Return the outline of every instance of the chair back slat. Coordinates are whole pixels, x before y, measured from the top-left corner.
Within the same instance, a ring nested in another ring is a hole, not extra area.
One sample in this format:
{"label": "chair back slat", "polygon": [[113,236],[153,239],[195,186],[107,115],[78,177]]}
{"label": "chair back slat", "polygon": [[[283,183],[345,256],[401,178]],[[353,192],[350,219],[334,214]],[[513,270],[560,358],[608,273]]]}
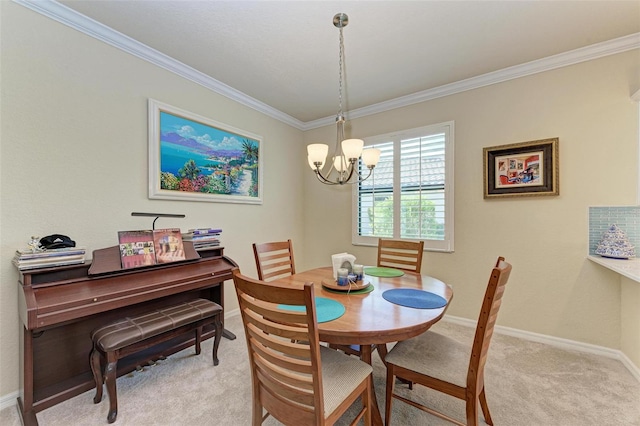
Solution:
{"label": "chair back slat", "polygon": [[467,387],[473,389],[483,383],[484,367],[486,363],[487,356],[497,317],[505,287],[508,281],[512,267],[509,263],[505,262],[503,257],[499,257],[489,279],[478,321],[471,353],[471,357],[467,377]]}
{"label": "chair back slat", "polygon": [[420,273],[421,269],[422,259],[424,247],[424,241],[411,241],[399,240],[379,239],[378,244],[378,253],[377,266],[382,267],[388,267]]}
{"label": "chair back slat", "polygon": [[242,295],[244,304],[249,308],[248,312],[253,312],[255,318],[261,318],[269,319],[272,323],[279,324],[286,324],[291,323],[294,328],[283,328],[278,331],[282,332],[301,332],[300,328],[294,325],[303,323],[306,319],[306,313],[301,311],[278,309],[277,304],[267,303]]}
{"label": "chair back slat", "polygon": [[270,281],[295,274],[295,264],[292,243],[290,239],[289,240],[280,242],[271,242],[259,244],[253,243],[254,256],[259,280]]}
{"label": "chair back slat", "polygon": [[266,359],[258,357],[256,359],[257,365],[259,370],[268,371],[268,376],[273,377],[284,384],[288,384],[297,390],[296,392],[300,394],[309,395],[313,390],[313,381],[311,375],[305,374],[293,373],[285,369],[272,368],[266,364]]}
{"label": "chair back slat", "polygon": [[284,381],[278,379],[277,375],[274,375],[272,371],[259,365],[257,371],[261,385],[270,392],[278,395],[281,399],[292,401],[303,406],[312,407],[314,400],[313,390],[303,389],[298,385],[290,386]]}
{"label": "chair back slat", "polygon": [[257,343],[272,350],[287,356],[304,359],[308,359],[309,353],[308,345],[292,343],[290,339],[286,339],[276,335],[267,333],[261,330],[253,324],[247,324],[247,331],[249,334],[256,342],[252,342],[252,344]]}
{"label": "chair back slat", "polygon": [[293,372],[308,373],[310,368],[310,360],[292,358],[291,356],[284,356],[261,345],[253,345],[252,349],[263,358],[273,364],[278,365],[284,364],[285,368]]}

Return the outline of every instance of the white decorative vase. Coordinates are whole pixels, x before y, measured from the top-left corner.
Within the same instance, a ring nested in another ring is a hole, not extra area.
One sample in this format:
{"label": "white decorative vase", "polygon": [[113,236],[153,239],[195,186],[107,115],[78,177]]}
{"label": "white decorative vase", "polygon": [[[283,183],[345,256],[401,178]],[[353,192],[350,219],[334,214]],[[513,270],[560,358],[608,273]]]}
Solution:
{"label": "white decorative vase", "polygon": [[613,224],[609,228],[603,235],[601,240],[598,245],[595,253],[601,256],[606,257],[620,259],[627,259],[635,257],[635,251],[634,247],[630,242],[624,231],[621,230],[617,225]]}

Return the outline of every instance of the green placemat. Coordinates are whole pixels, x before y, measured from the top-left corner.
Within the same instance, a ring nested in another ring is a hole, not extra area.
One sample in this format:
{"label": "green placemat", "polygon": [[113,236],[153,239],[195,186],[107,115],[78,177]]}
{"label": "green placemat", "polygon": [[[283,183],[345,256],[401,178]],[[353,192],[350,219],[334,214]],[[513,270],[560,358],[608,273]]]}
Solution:
{"label": "green placemat", "polygon": [[323,290],[333,293],[344,294],[364,294],[372,292],[374,290],[374,286],[371,283],[369,286],[357,290],[345,291],[331,289],[323,286]]}
{"label": "green placemat", "polygon": [[[320,297],[315,297],[317,322],[320,323],[331,321],[340,317],[345,313],[345,307],[341,303],[331,299]],[[298,305],[285,305],[281,304],[277,306],[279,309],[303,312],[306,312],[306,307]]]}
{"label": "green placemat", "polygon": [[392,268],[384,267],[364,267],[364,274],[379,277],[396,277],[403,276],[404,272],[400,270]]}

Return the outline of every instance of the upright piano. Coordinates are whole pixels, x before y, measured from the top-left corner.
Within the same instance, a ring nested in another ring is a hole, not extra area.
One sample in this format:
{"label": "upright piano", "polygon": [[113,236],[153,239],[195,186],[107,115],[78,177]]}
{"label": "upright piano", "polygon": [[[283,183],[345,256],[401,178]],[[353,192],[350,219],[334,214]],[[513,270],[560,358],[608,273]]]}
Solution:
{"label": "upright piano", "polygon": [[[177,262],[125,270],[120,269],[118,246],[94,251],[92,261],[84,264],[24,271],[20,272],[19,310],[23,328],[21,371],[21,391],[18,402],[24,425],[37,425],[36,413],[93,388],[94,384],[89,362],[89,355],[92,348],[90,333],[94,328],[119,318],[137,314],[193,298],[206,298],[224,306],[224,281],[232,278],[232,271],[238,264],[224,255],[222,247],[196,252],[188,241],[184,243],[187,260]],[[187,334],[122,359],[118,364],[118,376],[131,372],[138,366],[172,354],[194,344],[193,333]],[[212,327],[203,332],[203,339],[215,335]],[[225,329],[223,335],[232,340],[235,336]]]}

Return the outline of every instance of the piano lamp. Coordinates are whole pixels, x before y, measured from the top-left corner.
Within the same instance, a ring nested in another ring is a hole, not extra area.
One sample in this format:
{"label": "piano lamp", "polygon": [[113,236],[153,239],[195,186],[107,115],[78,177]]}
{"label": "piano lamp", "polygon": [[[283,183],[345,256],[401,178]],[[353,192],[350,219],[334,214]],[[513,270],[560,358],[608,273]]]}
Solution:
{"label": "piano lamp", "polygon": [[152,224],[152,229],[155,230],[155,223],[159,217],[185,218],[185,214],[177,214],[155,213],[137,212],[133,212],[132,211],[131,216],[153,217],[155,217],[155,218]]}

